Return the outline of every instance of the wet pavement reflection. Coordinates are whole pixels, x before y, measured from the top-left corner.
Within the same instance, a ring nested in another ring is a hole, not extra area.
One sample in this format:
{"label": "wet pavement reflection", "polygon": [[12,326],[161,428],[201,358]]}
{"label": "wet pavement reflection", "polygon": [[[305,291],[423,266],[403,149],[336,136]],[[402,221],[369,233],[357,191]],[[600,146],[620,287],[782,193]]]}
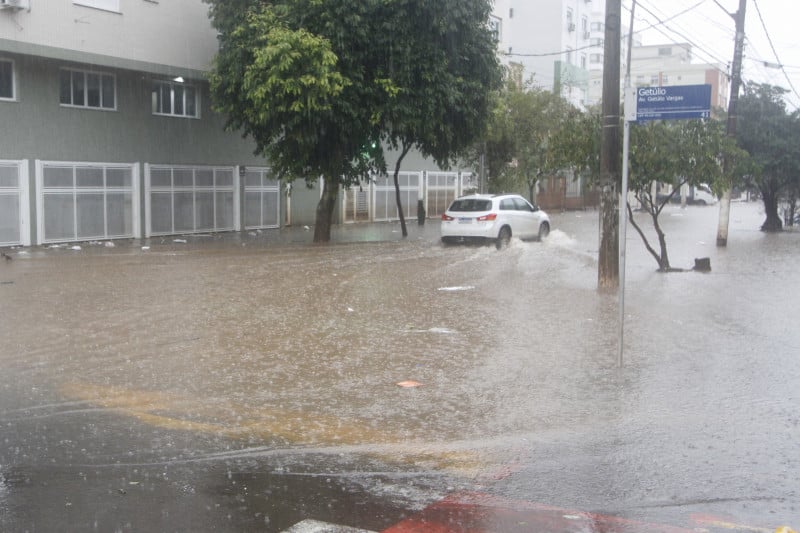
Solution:
{"label": "wet pavement reflection", "polygon": [[760,232],[759,204],[733,205],[729,247],[715,248],[717,208],[669,207],[662,217],[674,265],[691,267],[696,257],[711,257],[712,273],[659,274],[635,233],[629,231],[624,366],[617,368],[617,297],[596,292],[597,212],[552,213],[554,231],[544,243],[512,241],[510,248],[440,246],[434,220],[402,240],[395,224],[337,227],[331,246],[312,245],[310,232],[300,228],[229,235],[156,238],[150,240],[10,250],[13,260],[0,265],[0,363],[4,371],[0,389],[0,531],[153,530],[280,531],[307,517],[381,531],[458,491],[479,491],[514,500],[597,513],[617,519],[715,531],[713,522],[770,531],[783,524],[800,524],[800,372],[797,364],[800,342],[796,313],[800,281],[800,231],[768,236]]}

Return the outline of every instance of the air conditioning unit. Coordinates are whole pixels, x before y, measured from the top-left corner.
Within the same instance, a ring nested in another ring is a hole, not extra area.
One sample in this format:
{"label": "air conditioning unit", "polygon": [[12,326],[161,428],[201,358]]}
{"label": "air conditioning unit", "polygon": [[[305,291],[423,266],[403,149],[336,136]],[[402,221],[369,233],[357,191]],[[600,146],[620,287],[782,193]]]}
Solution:
{"label": "air conditioning unit", "polygon": [[30,9],[30,0],[0,0],[0,9]]}

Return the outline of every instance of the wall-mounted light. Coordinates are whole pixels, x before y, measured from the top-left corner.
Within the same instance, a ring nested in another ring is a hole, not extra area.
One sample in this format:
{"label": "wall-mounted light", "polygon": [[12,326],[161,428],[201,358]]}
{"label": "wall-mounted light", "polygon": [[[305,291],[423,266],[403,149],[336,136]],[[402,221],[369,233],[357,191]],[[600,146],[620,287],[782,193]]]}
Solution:
{"label": "wall-mounted light", "polygon": [[178,76],[174,78],[173,78],[172,82],[173,81],[177,83],[184,83],[185,80],[184,79],[182,76]]}

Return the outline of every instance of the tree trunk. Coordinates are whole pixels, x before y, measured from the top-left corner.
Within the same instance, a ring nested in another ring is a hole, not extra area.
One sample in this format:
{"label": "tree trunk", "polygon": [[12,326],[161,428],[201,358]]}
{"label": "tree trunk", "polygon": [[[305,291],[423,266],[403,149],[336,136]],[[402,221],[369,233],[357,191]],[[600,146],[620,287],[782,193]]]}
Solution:
{"label": "tree trunk", "polygon": [[761,227],[761,230],[767,232],[775,232],[782,231],[783,227],[781,218],[778,214],[778,195],[775,189],[767,184],[767,186],[762,187],[761,190],[765,212],[767,218]]}
{"label": "tree trunk", "polygon": [[[661,272],[666,272],[669,268],[667,259],[667,269],[664,269],[662,256],[652,247],[641,227],[636,223],[630,203],[626,203],[629,216],[628,218],[631,225],[637,232],[642,240],[645,247],[657,263]],[[665,254],[666,248],[666,242],[659,227],[656,232],[659,234],[659,241],[661,246],[662,254]],[[655,206],[649,205],[648,211],[655,222],[656,218],[657,220],[658,212],[654,213]],[[649,201],[645,198],[640,198],[640,202]]]}
{"label": "tree trunk", "polygon": [[404,158],[412,148],[404,143],[402,149],[395,166],[394,177],[394,181],[396,197],[396,201],[399,218],[401,223],[402,235],[403,238],[407,237],[408,233],[403,210],[399,184],[399,174],[402,162]]}
{"label": "tree trunk", "polygon": [[659,271],[664,272],[669,272],[671,268],[668,256],[666,240],[665,235],[659,224],[657,214],[653,214],[653,225],[658,237],[660,249]]}
{"label": "tree trunk", "polygon": [[333,178],[327,177],[323,177],[323,192],[316,209],[316,222],[313,241],[315,243],[326,243],[330,241],[332,223],[339,187],[339,181]]}

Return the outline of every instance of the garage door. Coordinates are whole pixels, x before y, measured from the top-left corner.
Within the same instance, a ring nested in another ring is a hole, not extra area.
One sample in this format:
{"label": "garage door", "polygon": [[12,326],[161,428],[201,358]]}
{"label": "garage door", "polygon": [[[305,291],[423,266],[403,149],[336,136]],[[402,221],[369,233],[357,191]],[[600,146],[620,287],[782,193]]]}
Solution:
{"label": "garage door", "polygon": [[235,188],[234,167],[178,166],[149,165],[145,166],[146,236],[229,231],[236,229],[237,211]]}
{"label": "garage door", "polygon": [[80,163],[37,161],[36,170],[37,192],[37,222],[39,243],[48,243],[123,238],[133,238],[138,232],[138,164],[94,163]]}
{"label": "garage door", "polygon": [[30,245],[30,229],[29,221],[30,215],[28,189],[28,161],[4,161],[0,160],[0,246]]}

